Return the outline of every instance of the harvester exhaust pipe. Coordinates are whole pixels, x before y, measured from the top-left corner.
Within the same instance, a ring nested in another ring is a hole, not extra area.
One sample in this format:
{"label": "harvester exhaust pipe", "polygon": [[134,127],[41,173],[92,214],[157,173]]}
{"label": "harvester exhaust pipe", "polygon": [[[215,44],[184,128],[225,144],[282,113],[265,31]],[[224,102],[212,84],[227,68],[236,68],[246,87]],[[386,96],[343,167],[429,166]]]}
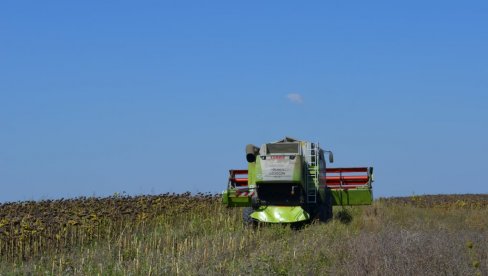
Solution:
{"label": "harvester exhaust pipe", "polygon": [[249,163],[255,162],[256,160],[256,156],[259,155],[259,151],[260,149],[254,145],[250,144],[249,143],[246,147],[246,158]]}

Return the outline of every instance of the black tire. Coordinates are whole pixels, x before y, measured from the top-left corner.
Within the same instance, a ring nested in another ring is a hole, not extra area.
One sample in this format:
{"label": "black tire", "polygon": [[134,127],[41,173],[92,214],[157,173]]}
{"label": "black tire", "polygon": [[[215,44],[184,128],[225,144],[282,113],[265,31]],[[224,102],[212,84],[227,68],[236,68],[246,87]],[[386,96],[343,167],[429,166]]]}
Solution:
{"label": "black tire", "polygon": [[319,202],[318,210],[319,220],[321,222],[327,222],[333,218],[332,196],[331,192],[327,190],[325,192],[325,201],[323,202]]}
{"label": "black tire", "polygon": [[243,210],[243,221],[244,225],[249,226],[254,226],[256,222],[255,221],[251,216],[251,215],[254,211],[252,207],[245,207]]}

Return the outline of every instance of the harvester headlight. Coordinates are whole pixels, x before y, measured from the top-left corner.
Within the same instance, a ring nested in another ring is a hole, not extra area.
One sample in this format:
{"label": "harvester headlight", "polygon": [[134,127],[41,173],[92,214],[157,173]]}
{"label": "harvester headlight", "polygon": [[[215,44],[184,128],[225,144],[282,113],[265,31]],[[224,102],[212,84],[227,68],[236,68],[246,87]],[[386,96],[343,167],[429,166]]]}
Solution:
{"label": "harvester headlight", "polygon": [[266,156],[260,156],[261,160],[266,160]]}
{"label": "harvester headlight", "polygon": [[294,155],[290,155],[289,158],[290,160],[294,160],[296,156]]}

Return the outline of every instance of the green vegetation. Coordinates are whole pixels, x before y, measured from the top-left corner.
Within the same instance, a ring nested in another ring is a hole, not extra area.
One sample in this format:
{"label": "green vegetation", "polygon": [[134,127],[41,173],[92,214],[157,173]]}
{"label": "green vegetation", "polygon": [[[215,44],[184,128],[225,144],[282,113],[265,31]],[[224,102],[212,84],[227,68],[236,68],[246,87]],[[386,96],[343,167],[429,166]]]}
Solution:
{"label": "green vegetation", "polygon": [[241,208],[226,208],[220,204],[220,197],[209,195],[166,195],[156,196],[92,198],[52,201],[8,203],[0,205],[0,275],[20,274],[119,275],[203,274],[312,275],[380,275],[488,275],[488,195],[438,196],[418,196],[377,200],[370,206],[334,209],[336,219],[326,224],[315,223],[297,230],[281,225],[261,226],[255,229],[243,227]]}

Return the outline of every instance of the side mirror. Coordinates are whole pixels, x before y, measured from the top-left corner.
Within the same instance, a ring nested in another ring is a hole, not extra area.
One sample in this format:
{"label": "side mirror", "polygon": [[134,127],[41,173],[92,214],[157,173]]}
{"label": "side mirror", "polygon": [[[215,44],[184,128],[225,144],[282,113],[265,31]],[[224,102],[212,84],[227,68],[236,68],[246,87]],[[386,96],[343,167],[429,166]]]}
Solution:
{"label": "side mirror", "polygon": [[327,152],[329,153],[329,162],[332,163],[334,162],[334,157],[332,151]]}

